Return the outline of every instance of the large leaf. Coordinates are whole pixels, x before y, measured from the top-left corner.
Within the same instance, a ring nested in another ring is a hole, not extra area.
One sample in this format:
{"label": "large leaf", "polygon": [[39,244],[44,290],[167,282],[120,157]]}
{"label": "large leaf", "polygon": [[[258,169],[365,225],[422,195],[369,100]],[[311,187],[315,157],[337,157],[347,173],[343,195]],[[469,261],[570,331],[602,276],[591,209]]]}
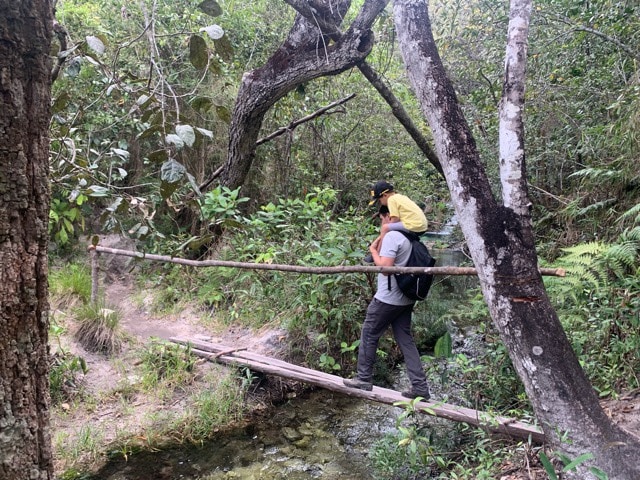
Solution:
{"label": "large leaf", "polygon": [[164,163],[161,168],[161,179],[163,182],[172,183],[178,182],[184,178],[186,171],[185,167],[180,163],[173,159],[170,159]]}
{"label": "large leaf", "polygon": [[208,61],[208,49],[205,40],[200,36],[195,34],[190,37],[189,44],[189,59],[191,63],[196,69],[201,70],[207,67]]}
{"label": "large leaf", "polygon": [[189,125],[177,125],[175,130],[177,134],[187,146],[192,147],[196,139],[195,130]]}
{"label": "large leaf", "polygon": [[196,110],[200,111],[201,112],[205,112],[210,109],[212,105],[212,101],[210,98],[204,97],[196,97],[190,102],[192,107]]}
{"label": "large leaf", "polygon": [[178,149],[184,147],[184,142],[180,136],[176,134],[167,134],[165,138],[166,143],[175,145]]}
{"label": "large leaf", "polygon": [[216,1],[212,0],[205,0],[198,5],[198,9],[204,13],[213,17],[218,16],[222,14],[222,9]]}
{"label": "large leaf", "polygon": [[215,50],[222,59],[227,62],[231,61],[233,57],[233,47],[229,39],[226,35],[214,41]]}
{"label": "large leaf", "polygon": [[51,109],[52,113],[58,113],[65,109],[71,99],[71,97],[67,91],[63,91],[55,100],[53,104]]}
{"label": "large leaf", "polygon": [[151,161],[155,163],[158,163],[167,161],[168,157],[167,151],[165,149],[161,149],[150,153],[147,157],[149,161]]}
{"label": "large leaf", "polygon": [[161,197],[165,200],[167,199],[175,192],[179,185],[179,183],[175,182],[166,182],[162,181],[160,187],[160,191]]}
{"label": "large leaf", "polygon": [[231,115],[229,109],[226,107],[221,105],[217,105],[215,109],[218,117],[219,118],[226,123],[229,124],[231,120]]}

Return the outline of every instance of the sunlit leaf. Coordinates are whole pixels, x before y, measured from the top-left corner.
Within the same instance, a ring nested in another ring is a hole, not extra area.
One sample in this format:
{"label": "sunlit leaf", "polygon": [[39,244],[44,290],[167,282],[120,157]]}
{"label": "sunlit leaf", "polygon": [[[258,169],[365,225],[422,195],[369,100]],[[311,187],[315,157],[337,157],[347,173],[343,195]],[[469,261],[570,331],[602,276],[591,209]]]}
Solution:
{"label": "sunlit leaf", "polygon": [[174,183],[179,181],[184,178],[186,171],[185,167],[180,163],[173,159],[170,159],[164,163],[161,168],[161,179],[163,182]]}
{"label": "sunlit leaf", "polygon": [[210,130],[205,129],[197,127],[196,126],[196,130],[201,134],[211,139],[213,139],[213,132]]}
{"label": "sunlit leaf", "polygon": [[102,55],[105,51],[105,45],[101,39],[96,36],[86,36],[85,38],[88,46],[92,50],[98,54]]}
{"label": "sunlit leaf", "polygon": [[176,134],[167,134],[165,138],[166,143],[175,145],[178,149],[184,147],[184,142],[180,136]]}
{"label": "sunlit leaf", "polygon": [[80,57],[75,57],[69,64],[67,68],[65,70],[66,75],[70,77],[75,77],[80,73],[82,61]]}
{"label": "sunlit leaf", "polygon": [[204,13],[213,17],[218,16],[222,14],[222,9],[216,1],[212,0],[205,0],[198,5],[198,9]]}
{"label": "sunlit leaf", "polygon": [[177,134],[187,146],[192,147],[196,139],[194,128],[189,125],[177,125],[175,130]]}
{"label": "sunlit leaf", "polygon": [[106,187],[95,185],[93,185],[88,188],[89,192],[89,196],[96,197],[104,197],[108,195],[109,191]]}
{"label": "sunlit leaf", "polygon": [[189,44],[189,59],[191,63],[196,69],[201,70],[207,67],[208,61],[208,51],[206,43],[204,39],[200,36],[195,34],[190,37]]}
{"label": "sunlit leaf", "polygon": [[127,151],[122,149],[116,148],[111,148],[112,152],[116,154],[116,155],[125,159],[129,158],[130,153]]}
{"label": "sunlit leaf", "polygon": [[206,32],[209,37],[214,40],[217,40],[223,37],[224,33],[224,30],[218,25],[214,24],[202,28],[198,31],[202,32]]}

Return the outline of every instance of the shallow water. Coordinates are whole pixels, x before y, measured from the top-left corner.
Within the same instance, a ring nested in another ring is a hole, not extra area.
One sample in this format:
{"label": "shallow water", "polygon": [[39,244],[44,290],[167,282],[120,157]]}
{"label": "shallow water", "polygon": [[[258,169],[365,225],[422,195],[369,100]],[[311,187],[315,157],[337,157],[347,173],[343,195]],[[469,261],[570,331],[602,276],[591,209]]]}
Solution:
{"label": "shallow water", "polygon": [[372,445],[394,429],[396,416],[402,411],[398,408],[374,403],[323,390],[319,390],[304,395],[278,407],[267,423],[256,424],[242,430],[211,441],[201,446],[188,446],[181,449],[136,454],[126,462],[122,459],[110,462],[93,479],[120,480],[208,479],[213,480],[233,479],[244,480],[272,479],[303,480],[320,478],[330,480],[359,480],[373,477],[367,456]]}

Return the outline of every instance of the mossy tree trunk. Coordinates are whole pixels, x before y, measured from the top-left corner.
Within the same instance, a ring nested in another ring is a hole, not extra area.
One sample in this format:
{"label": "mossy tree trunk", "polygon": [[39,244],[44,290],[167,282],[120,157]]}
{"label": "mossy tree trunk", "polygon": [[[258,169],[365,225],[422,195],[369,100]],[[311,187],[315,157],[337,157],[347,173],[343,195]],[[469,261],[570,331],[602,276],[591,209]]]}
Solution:
{"label": "mossy tree trunk", "polygon": [[0,478],[4,480],[37,480],[54,478],[49,427],[48,337],[47,249],[49,204],[48,174],[51,63],[49,58],[53,19],[52,4],[47,0],[28,0],[22,1],[0,0],[0,312]]}

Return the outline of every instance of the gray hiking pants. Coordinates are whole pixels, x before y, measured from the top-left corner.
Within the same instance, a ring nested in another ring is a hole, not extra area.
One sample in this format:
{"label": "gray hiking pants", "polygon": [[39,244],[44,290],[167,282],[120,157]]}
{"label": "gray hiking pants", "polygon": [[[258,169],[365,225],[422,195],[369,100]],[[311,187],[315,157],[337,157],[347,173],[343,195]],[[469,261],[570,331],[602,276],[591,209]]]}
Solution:
{"label": "gray hiking pants", "polygon": [[415,391],[426,391],[428,387],[425,374],[421,363],[420,356],[411,333],[411,318],[414,305],[399,306],[387,304],[374,298],[369,305],[367,311],[361,334],[358,355],[357,376],[360,380],[371,382],[378,344],[380,338],[390,325],[391,326],[394,337],[403,354],[408,376]]}

